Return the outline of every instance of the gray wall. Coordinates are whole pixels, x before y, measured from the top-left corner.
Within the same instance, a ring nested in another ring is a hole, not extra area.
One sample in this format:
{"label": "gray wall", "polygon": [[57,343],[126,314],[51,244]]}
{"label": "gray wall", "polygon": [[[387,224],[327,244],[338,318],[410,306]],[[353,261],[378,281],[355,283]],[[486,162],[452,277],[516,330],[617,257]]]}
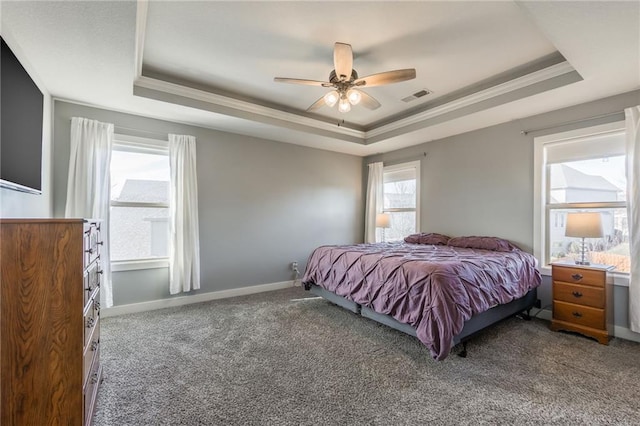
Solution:
{"label": "gray wall", "polygon": [[[345,244],[363,241],[362,158],[262,139],[241,136],[202,128],[56,101],[55,106],[54,165],[54,215],[63,216],[68,170],[70,117],[78,116],[114,123],[117,131],[119,127],[159,133],[189,134],[197,137],[197,155],[202,287],[199,293],[291,280],[290,262],[298,260],[302,271],[312,250],[321,244]],[[114,305],[169,298],[167,268],[113,273]]]}
{"label": "gray wall", "polygon": [[[432,142],[415,147],[367,158],[365,163],[383,160],[385,165],[396,163],[395,159],[421,158],[420,226],[424,232],[439,232],[450,236],[469,235],[493,235],[510,239],[528,251],[532,251],[532,206],[533,148],[528,138],[518,134],[519,129],[514,122]],[[426,158],[420,155],[426,151]]]}
{"label": "gray wall", "polygon": [[[501,237],[510,240],[528,252],[533,252],[533,187],[534,137],[615,121],[624,120],[623,108],[640,104],[640,91],[634,91],[605,99],[466,133],[383,154],[367,157],[363,165],[364,186],[367,178],[366,167],[370,162],[382,161],[386,164],[392,164],[411,159],[421,158],[421,232],[440,232],[451,236],[474,235],[488,235]],[[626,309],[628,301],[627,287],[615,287],[616,324],[627,327]],[[543,306],[551,302],[550,280],[546,278],[539,292]],[[563,125],[568,122],[606,115],[610,113],[619,113],[612,116]],[[522,130],[543,129],[524,135]],[[421,157],[425,151],[427,157]]]}

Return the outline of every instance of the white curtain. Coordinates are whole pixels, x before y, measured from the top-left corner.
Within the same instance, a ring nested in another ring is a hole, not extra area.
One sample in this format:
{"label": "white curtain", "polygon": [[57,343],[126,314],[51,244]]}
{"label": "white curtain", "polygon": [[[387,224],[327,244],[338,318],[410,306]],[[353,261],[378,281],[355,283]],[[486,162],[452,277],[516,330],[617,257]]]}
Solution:
{"label": "white curtain", "polygon": [[640,105],[625,109],[626,124],[627,186],[627,212],[630,240],[630,253],[631,261],[630,267],[629,300],[629,315],[630,329],[635,332],[640,333],[640,184],[639,180],[640,176]]}
{"label": "white curtain", "polygon": [[103,243],[100,254],[101,267],[103,271],[101,281],[101,298],[104,306],[111,307],[113,303],[109,247],[110,176],[110,167],[113,139],[114,125],[84,118],[73,117],[71,121],[70,142],[70,154],[65,217],[70,218],[88,218],[101,220],[101,236]]}
{"label": "white curtain", "polygon": [[365,221],[365,243],[373,243],[377,242],[376,235],[376,215],[383,212],[383,162],[376,162],[374,163],[370,163],[368,167],[368,179],[366,200]]}
{"label": "white curtain", "polygon": [[196,141],[194,136],[169,134],[170,174],[170,231],[171,235],[170,262],[170,294],[200,289],[200,263],[199,240],[198,203],[196,163]]}

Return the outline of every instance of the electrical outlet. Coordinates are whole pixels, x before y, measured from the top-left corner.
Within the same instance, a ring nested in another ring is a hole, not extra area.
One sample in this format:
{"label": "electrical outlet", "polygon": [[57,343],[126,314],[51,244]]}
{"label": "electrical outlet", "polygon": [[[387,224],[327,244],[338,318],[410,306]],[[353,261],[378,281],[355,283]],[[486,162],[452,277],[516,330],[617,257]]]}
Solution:
{"label": "electrical outlet", "polygon": [[292,271],[296,271],[298,268],[298,262],[295,261],[291,263],[291,269]]}

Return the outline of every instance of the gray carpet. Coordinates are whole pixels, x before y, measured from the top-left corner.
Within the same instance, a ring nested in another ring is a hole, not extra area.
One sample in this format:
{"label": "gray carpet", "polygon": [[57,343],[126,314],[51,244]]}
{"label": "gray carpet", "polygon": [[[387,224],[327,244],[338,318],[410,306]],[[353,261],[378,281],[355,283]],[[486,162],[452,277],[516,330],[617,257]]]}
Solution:
{"label": "gray carpet", "polygon": [[105,379],[99,393],[95,425],[233,425],[237,424],[318,425],[374,424],[378,425],[457,424],[555,424],[559,425],[606,424],[640,424],[640,344],[614,338],[608,347],[579,336],[549,331],[547,321],[510,319],[498,324],[469,343],[467,359],[453,355],[441,362],[432,361],[426,348],[414,338],[354,315],[321,299],[293,300],[312,296],[298,288],[101,320],[102,351]]}

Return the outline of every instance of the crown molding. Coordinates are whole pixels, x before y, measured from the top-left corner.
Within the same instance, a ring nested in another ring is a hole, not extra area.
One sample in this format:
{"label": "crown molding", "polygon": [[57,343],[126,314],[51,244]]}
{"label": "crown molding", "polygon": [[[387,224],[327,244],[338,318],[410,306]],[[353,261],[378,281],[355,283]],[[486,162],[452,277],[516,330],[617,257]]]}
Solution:
{"label": "crown molding", "polygon": [[[196,108],[203,109],[218,113],[288,128],[308,131],[355,143],[364,144],[368,141],[372,144],[385,140],[384,135],[403,130],[435,118],[526,88],[571,73],[575,73],[575,69],[566,60],[548,67],[437,106],[367,131],[362,131],[272,108],[158,79],[139,75],[133,84],[137,95]],[[136,89],[147,89],[150,93]]]}
{"label": "crown molding", "polygon": [[[364,143],[365,132],[347,127],[338,126],[334,124],[272,108],[201,90],[192,88],[162,80],[141,76],[134,83],[134,88],[140,88],[171,95],[204,103],[208,105],[208,110],[247,119],[255,119],[262,117],[261,121],[286,127],[291,124],[298,128],[313,129],[327,133],[339,139],[343,139],[357,143]],[[176,99],[171,102],[196,107]]]}
{"label": "crown molding", "polygon": [[136,18],[134,64],[134,81],[138,79],[142,74],[143,60],[144,44],[145,40],[148,11],[148,0],[138,0],[136,6]]}
{"label": "crown molding", "polygon": [[379,127],[366,131],[365,138],[368,139],[376,137],[446,114],[517,90],[575,71],[575,69],[566,61],[565,61],[514,79],[457,99],[424,111]]}

